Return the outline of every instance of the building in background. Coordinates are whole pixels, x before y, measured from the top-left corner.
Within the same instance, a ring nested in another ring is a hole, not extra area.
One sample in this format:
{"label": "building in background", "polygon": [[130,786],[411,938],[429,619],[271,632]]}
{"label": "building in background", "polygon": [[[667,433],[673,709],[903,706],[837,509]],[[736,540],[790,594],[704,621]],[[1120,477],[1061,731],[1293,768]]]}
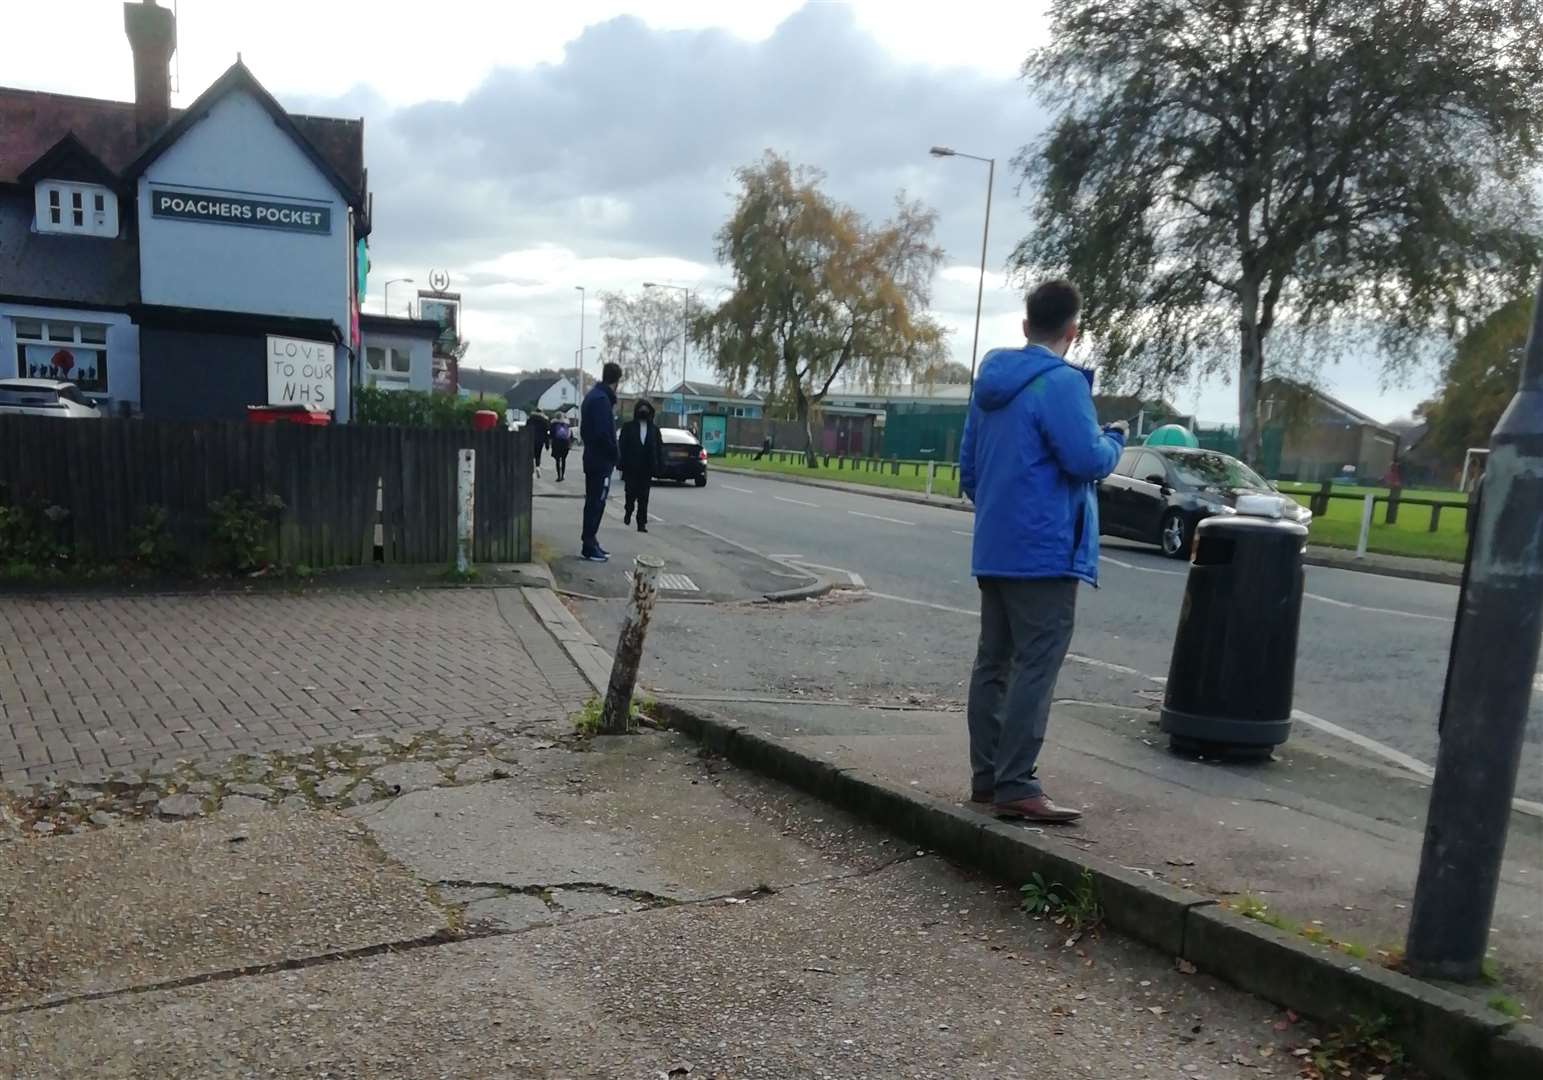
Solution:
{"label": "building in background", "polygon": [[695,381],[684,381],[677,384],[654,400],[660,411],[674,417],[683,411],[687,417],[705,413],[729,417],[758,418],[764,413],[765,397],[758,391],[752,390],[741,393],[724,386]]}
{"label": "building in background", "polygon": [[1261,449],[1259,467],[1270,478],[1312,482],[1338,478],[1380,483],[1399,451],[1400,437],[1392,428],[1305,384],[1281,378],[1264,379],[1260,393]]}
{"label": "building in background", "polygon": [[294,115],[283,109],[239,60],[185,110],[170,107],[169,63],[177,41],[172,11],[146,0],[122,5],[136,81],[133,103],[0,88],[0,374],[66,379],[113,412],[179,419],[242,418],[248,405],[291,404],[330,411],[339,422],[350,416],[351,388],[360,379],[358,306],[370,223],[362,121]]}
{"label": "building in background", "polygon": [[549,373],[522,378],[506,391],[505,395],[512,409],[526,414],[538,408],[545,413],[576,409],[579,401],[577,386],[563,373]]}
{"label": "building in background", "polygon": [[440,324],[431,320],[363,313],[359,317],[363,359],[360,384],[383,389],[428,392],[433,389],[434,347],[441,331]]}

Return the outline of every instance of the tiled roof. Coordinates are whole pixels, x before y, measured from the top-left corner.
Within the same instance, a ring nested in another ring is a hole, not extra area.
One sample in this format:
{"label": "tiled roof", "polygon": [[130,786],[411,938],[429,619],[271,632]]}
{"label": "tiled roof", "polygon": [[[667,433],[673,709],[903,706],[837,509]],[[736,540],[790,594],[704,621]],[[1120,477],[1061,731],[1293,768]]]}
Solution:
{"label": "tiled roof", "polygon": [[[82,144],[111,169],[120,173],[143,149],[135,139],[135,108],[134,103],[0,87],[0,183],[14,183],[24,170],[72,131]],[[363,120],[289,114],[292,122],[333,170],[355,191],[364,191]],[[173,109],[170,117],[175,124],[184,110]]]}

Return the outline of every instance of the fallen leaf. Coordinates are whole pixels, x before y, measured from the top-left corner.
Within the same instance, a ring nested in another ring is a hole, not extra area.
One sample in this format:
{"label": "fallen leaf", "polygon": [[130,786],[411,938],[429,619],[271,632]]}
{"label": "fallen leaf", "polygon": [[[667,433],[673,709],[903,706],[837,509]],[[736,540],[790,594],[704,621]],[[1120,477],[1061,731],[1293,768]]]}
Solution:
{"label": "fallen leaf", "polygon": [[1181,958],[1176,958],[1175,968],[1182,974],[1189,975],[1193,975],[1197,973],[1198,969],[1193,963]]}
{"label": "fallen leaf", "polygon": [[1160,1017],[1164,1015],[1165,1009],[1161,1006],[1151,1006],[1146,1009],[1154,1015]]}

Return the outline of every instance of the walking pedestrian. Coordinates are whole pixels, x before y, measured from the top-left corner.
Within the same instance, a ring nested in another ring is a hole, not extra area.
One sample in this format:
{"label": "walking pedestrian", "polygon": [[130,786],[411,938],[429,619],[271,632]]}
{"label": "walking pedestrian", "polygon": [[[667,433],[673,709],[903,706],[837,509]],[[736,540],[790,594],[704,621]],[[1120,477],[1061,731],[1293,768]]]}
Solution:
{"label": "walking pedestrian", "polygon": [[581,554],[585,560],[603,562],[610,557],[598,543],[598,529],[602,520],[613,474],[619,459],[615,414],[618,387],[623,375],[621,365],[608,361],[603,367],[602,380],[586,396],[580,409],[580,436],[584,446],[583,461],[586,487]]}
{"label": "walking pedestrian", "polygon": [[772,432],[768,431],[764,436],[759,450],[755,455],[753,460],[759,461],[768,453],[773,449],[774,444]]}
{"label": "walking pedestrian", "polygon": [[555,480],[560,483],[565,479],[567,458],[571,449],[572,433],[566,415],[559,414],[552,422],[549,434],[550,444],[555,470]]}
{"label": "walking pedestrian", "polygon": [[1112,472],[1123,451],[1128,425],[1121,421],[1100,430],[1091,396],[1093,371],[1072,366],[1064,358],[1077,336],[1081,296],[1071,283],[1057,279],[1040,284],[1026,297],[1025,347],[990,351],[980,367],[961,443],[960,486],[976,507],[971,570],[981,593],[981,628],[968,701],[972,804],[989,805],[997,815],[1047,823],[1073,822],[1082,812],[1053,803],[1036,778],[1036,765],[1046,734],[1054,686],[1072,639],[1078,583],[1097,584],[1099,529],[1095,483]]}
{"label": "walking pedestrian", "polygon": [[663,465],[662,440],[658,425],[654,421],[654,408],[645,398],[636,402],[632,420],[623,425],[619,439],[619,460],[625,491],[624,525],[631,523],[635,507],[637,514],[637,528],[640,533],[647,533],[648,510],[652,478]]}
{"label": "walking pedestrian", "polygon": [[531,413],[526,426],[532,431],[533,441],[533,451],[535,475],[539,478],[541,474],[541,469],[543,449],[548,444],[550,427],[548,419],[538,408]]}

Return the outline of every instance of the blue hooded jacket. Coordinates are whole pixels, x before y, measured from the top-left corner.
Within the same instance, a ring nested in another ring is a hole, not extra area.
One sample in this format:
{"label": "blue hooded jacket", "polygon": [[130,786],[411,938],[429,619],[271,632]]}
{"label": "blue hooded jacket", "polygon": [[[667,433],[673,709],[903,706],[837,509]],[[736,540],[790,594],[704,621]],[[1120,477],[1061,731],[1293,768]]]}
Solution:
{"label": "blue hooded jacket", "polygon": [[972,567],[974,577],[1024,579],[1075,578],[1097,585],[1099,530],[1095,482],[1113,472],[1125,445],[1120,434],[1099,429],[1091,395],[1091,371],[1079,370],[1045,347],[1033,345],[1020,349],[996,349],[987,354],[978,374],[961,444],[960,471],[962,492],[976,504]]}

